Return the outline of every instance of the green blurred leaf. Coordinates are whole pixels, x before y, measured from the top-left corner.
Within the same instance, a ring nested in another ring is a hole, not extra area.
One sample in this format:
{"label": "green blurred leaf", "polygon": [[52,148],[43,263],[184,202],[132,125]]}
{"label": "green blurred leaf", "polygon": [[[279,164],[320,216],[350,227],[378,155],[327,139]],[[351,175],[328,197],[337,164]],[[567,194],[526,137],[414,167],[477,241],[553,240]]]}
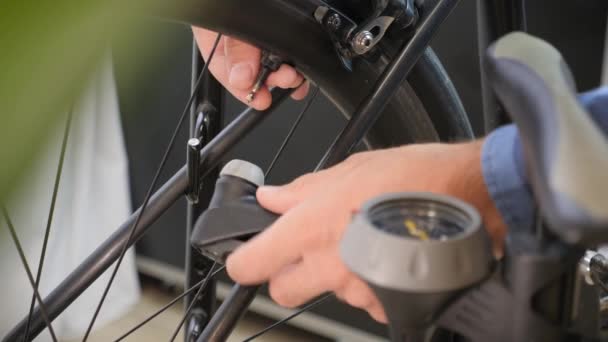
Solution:
{"label": "green blurred leaf", "polygon": [[129,16],[138,10],[139,1],[102,1],[94,0],[80,1],[66,0],[44,1],[16,0],[0,2],[0,80],[0,199],[5,198],[18,183],[20,175],[46,140],[58,118],[64,114],[107,48],[112,35],[128,31]]}

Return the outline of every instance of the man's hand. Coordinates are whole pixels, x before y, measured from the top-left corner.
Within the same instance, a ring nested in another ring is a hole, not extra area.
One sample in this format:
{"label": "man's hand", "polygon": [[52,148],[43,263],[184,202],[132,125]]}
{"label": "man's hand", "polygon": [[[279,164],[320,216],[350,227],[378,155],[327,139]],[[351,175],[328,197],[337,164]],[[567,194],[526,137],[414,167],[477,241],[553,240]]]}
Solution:
{"label": "man's hand", "polygon": [[[246,98],[254,84],[260,68],[261,51],[256,47],[232,38],[225,36],[222,37],[210,66],[210,70],[219,82],[234,96],[242,102],[247,103]],[[308,94],[308,82],[304,83],[304,78],[292,66],[282,65],[278,70],[270,75],[265,86],[258,91],[254,99],[249,105],[258,110],[264,110],[270,106],[272,99],[269,91],[270,87],[291,88],[300,87],[293,93],[292,97],[297,100],[303,99]],[[198,46],[204,59],[207,60],[218,33],[201,28],[193,27],[192,29]]]}
{"label": "man's hand", "polygon": [[482,142],[476,142],[452,145],[442,144],[413,145],[397,148],[356,154],[341,164],[326,170],[304,176],[287,185],[280,187],[263,187],[258,190],[257,197],[262,206],[274,212],[283,214],[272,226],[233,253],[227,261],[228,274],[240,284],[256,284],[268,281],[271,296],[278,304],[288,307],[298,306],[325,292],[332,291],[342,300],[351,305],[365,310],[376,320],[386,323],[386,317],[380,303],[367,285],[347,269],[339,256],[339,243],[345,230],[353,215],[365,201],[384,193],[407,191],[419,191],[446,194],[461,198],[477,207],[496,241],[502,241],[505,227],[486,190],[482,175],[480,158]]}

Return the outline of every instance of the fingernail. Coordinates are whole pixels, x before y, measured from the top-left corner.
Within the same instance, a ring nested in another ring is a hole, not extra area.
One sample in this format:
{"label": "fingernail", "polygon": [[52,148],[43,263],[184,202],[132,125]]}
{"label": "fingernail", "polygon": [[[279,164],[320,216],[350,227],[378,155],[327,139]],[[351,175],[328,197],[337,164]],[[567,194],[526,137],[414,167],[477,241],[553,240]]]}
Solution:
{"label": "fingernail", "polygon": [[268,192],[277,192],[282,187],[278,186],[269,185],[259,186],[259,191]]}
{"label": "fingernail", "polygon": [[262,186],[258,188],[258,194],[260,194],[263,196],[274,196],[280,192],[281,187],[277,186]]}
{"label": "fingernail", "polygon": [[251,65],[248,63],[240,63],[233,66],[230,72],[229,81],[230,85],[241,88],[250,86],[253,82],[253,71]]}

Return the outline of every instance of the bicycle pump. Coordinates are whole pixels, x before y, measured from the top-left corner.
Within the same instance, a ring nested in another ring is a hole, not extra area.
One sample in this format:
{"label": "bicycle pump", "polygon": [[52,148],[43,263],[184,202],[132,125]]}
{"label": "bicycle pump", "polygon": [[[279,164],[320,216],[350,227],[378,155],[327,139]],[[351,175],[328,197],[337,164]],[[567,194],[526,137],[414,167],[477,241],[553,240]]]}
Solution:
{"label": "bicycle pump", "polygon": [[491,272],[493,261],[489,239],[481,224],[480,216],[473,207],[455,198],[427,193],[398,193],[381,196],[368,202],[354,218],[341,241],[341,256],[349,268],[368,283],[381,302],[388,318],[391,340],[395,342],[414,341],[425,341],[432,330],[432,324],[451,299],[486,278]]}

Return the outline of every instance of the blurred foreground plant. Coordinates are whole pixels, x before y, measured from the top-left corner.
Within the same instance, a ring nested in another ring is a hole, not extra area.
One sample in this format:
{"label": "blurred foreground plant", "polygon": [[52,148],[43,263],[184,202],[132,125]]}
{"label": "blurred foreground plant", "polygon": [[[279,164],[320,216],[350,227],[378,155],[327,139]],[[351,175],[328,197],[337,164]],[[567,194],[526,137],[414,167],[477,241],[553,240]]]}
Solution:
{"label": "blurred foreground plant", "polygon": [[42,1],[20,0],[4,0],[0,4],[0,199],[5,199],[21,180],[20,176],[46,141],[59,118],[63,118],[70,105],[76,98],[92,70],[99,62],[112,36],[120,32],[128,32],[129,17],[143,4],[138,0],[119,1],[113,0],[88,0],[84,1],[64,0]]}

